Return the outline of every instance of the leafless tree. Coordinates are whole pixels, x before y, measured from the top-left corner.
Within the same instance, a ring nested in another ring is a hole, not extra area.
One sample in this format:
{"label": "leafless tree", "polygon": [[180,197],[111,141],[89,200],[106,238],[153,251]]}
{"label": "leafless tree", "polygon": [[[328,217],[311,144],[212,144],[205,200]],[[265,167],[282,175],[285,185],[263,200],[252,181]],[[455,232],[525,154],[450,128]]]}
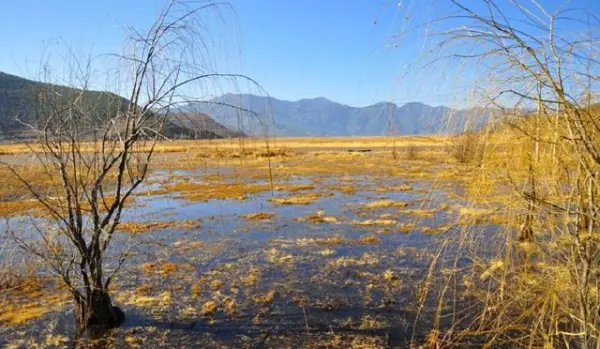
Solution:
{"label": "leafless tree", "polygon": [[187,96],[193,87],[202,89],[217,79],[246,79],[243,75],[218,73],[208,68],[199,58],[210,55],[201,15],[227,5],[172,0],[168,2],[148,31],[132,30],[131,49],[128,53],[108,56],[120,62],[119,69],[109,74],[112,86],[117,86],[116,93],[92,91],[89,86],[93,81],[90,61],[75,61],[70,67],[69,75],[76,88],[65,88],[54,85],[37,85],[32,92],[34,107],[20,120],[37,139],[29,144],[36,161],[51,184],[40,185],[23,173],[23,168],[12,164],[3,164],[18,178],[41,207],[47,219],[45,227],[37,227],[37,238],[31,239],[13,231],[13,236],[24,250],[40,258],[51,271],[56,274],[72,294],[76,309],[78,328],[83,329],[93,326],[115,326],[123,320],[124,315],[112,302],[110,293],[111,283],[127,257],[126,249],[115,257],[109,257],[108,251],[128,201],[148,176],[151,160],[158,142],[166,138],[164,134],[170,115],[178,104],[188,101]]}
{"label": "leafless tree", "polygon": [[[554,347],[559,345],[600,349],[600,270],[598,266],[600,253],[600,209],[598,176],[600,172],[600,109],[594,101],[600,86],[600,63],[598,59],[600,38],[600,18],[591,8],[568,2],[561,4],[551,2],[544,5],[537,1],[484,0],[476,2],[449,0],[450,13],[418,27],[427,28],[433,57],[429,65],[451,61],[454,66],[467,66],[478,72],[474,86],[483,107],[504,111],[494,130],[481,130],[476,137],[494,136],[478,141],[488,153],[483,156],[480,171],[487,182],[494,181],[512,195],[509,204],[522,222],[516,238],[511,237],[515,229],[508,229],[499,265],[506,265],[500,277],[483,283],[485,299],[480,316],[470,324],[468,333],[483,337],[487,346],[509,343],[513,345]],[[459,331],[438,338],[460,337]],[[519,254],[514,251],[535,251],[535,259],[529,253]],[[498,153],[505,157],[500,165]]]}

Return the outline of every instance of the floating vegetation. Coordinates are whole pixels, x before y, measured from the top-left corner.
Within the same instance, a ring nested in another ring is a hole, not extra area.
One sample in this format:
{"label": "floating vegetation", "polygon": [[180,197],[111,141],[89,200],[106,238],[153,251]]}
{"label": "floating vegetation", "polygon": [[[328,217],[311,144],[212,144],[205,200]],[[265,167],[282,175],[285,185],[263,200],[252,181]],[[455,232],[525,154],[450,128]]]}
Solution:
{"label": "floating vegetation", "polygon": [[408,205],[409,204],[403,201],[400,201],[385,199],[383,200],[374,201],[363,205],[364,209],[369,209],[390,208],[394,207],[396,208],[400,208],[407,207]]}
{"label": "floating vegetation", "polygon": [[249,214],[241,215],[241,217],[247,220],[251,220],[266,221],[271,220],[275,215],[274,213],[270,212],[256,212],[258,213],[253,213]]}
{"label": "floating vegetation", "polygon": [[228,297],[223,300],[223,304],[226,312],[229,316],[236,316],[238,307],[237,306],[235,300],[229,297]]}
{"label": "floating vegetation", "polygon": [[346,257],[341,257],[335,260],[330,262],[330,265],[337,267],[359,266],[374,265],[378,264],[381,260],[373,254],[369,253],[364,253],[360,258]]}
{"label": "floating vegetation", "polygon": [[351,245],[376,244],[380,242],[380,238],[375,235],[369,235],[356,239],[347,239],[340,237],[314,238],[300,238],[296,240],[296,244],[299,246],[315,245],[324,246],[336,246]]}
{"label": "floating vegetation", "polygon": [[392,219],[366,219],[368,220],[358,221],[351,222],[355,225],[363,226],[380,225],[394,225],[398,223],[396,220]]}
{"label": "floating vegetation", "polygon": [[310,193],[303,195],[292,196],[282,197],[275,197],[270,199],[271,202],[282,205],[307,205],[311,204],[317,200],[322,197],[332,196],[334,193],[326,193],[321,192],[317,193]]}
{"label": "floating vegetation", "polygon": [[195,283],[191,285],[190,290],[192,296],[198,297],[201,293],[202,288],[201,288],[200,284],[196,283]]}
{"label": "floating vegetation", "polygon": [[406,210],[399,210],[398,213],[403,215],[407,215],[423,217],[431,217],[435,215],[436,211],[437,210],[431,209],[408,209]]}
{"label": "floating vegetation", "polygon": [[0,323],[9,326],[20,325],[39,318],[53,311],[59,310],[64,301],[57,295],[52,295],[48,296],[40,294],[39,295],[36,300],[21,304],[4,300],[0,303],[2,306],[2,310],[0,310]]}
{"label": "floating vegetation", "polygon": [[296,184],[298,185],[294,185],[276,186],[274,189],[278,191],[282,191],[295,192],[310,190],[315,190],[315,185],[311,184]]}
{"label": "floating vegetation", "polygon": [[484,281],[488,279],[497,272],[503,269],[504,267],[504,261],[500,260],[495,260],[491,261],[488,268],[480,275],[480,279]]}
{"label": "floating vegetation", "polygon": [[174,221],[152,222],[123,222],[118,225],[117,229],[118,231],[127,232],[134,235],[146,233],[159,230],[172,229],[186,230],[190,230],[199,229],[201,225],[198,220],[186,220],[184,221]]}
{"label": "floating vegetation", "polygon": [[325,212],[323,211],[317,211],[317,212],[313,214],[306,217],[301,217],[296,219],[296,221],[301,222],[306,222],[318,224],[325,223],[329,223],[331,224],[338,223],[338,219],[336,217],[332,216],[327,216]]}
{"label": "floating vegetation", "polygon": [[362,330],[373,330],[384,329],[388,327],[389,327],[389,323],[387,321],[380,317],[375,317],[368,315],[361,317],[359,329]]}
{"label": "floating vegetation", "polygon": [[389,269],[383,273],[384,280],[389,281],[389,282],[398,281],[399,279],[395,272]]}
{"label": "floating vegetation", "polygon": [[247,276],[243,276],[241,279],[245,286],[253,286],[257,284],[260,279],[260,274],[261,274],[260,270],[256,268],[251,268],[253,269],[250,269]]}
{"label": "floating vegetation", "polygon": [[252,297],[252,300],[259,305],[264,307],[269,305],[272,304],[277,294],[277,292],[273,290],[270,291],[264,294],[257,294]]}
{"label": "floating vegetation", "polygon": [[203,304],[201,308],[200,313],[202,316],[207,317],[211,316],[215,314],[217,310],[217,304],[213,301],[208,301]]}
{"label": "floating vegetation", "polygon": [[172,262],[167,262],[169,263],[164,263],[160,268],[160,273],[164,275],[169,275],[174,273],[178,270],[178,266],[177,264]]}
{"label": "floating vegetation", "polygon": [[224,282],[220,280],[213,280],[210,285],[212,290],[214,291],[218,291],[220,289],[224,286]]}
{"label": "floating vegetation", "polygon": [[376,192],[382,193],[389,192],[405,192],[413,190],[413,188],[411,186],[407,185],[401,185],[397,186],[385,187],[380,187],[376,188]]}
{"label": "floating vegetation", "polygon": [[19,216],[23,215],[27,213],[32,213],[35,215],[39,215],[43,214],[43,205],[36,200],[31,200],[24,200],[14,201],[0,202],[0,216],[5,217],[10,217]]}
{"label": "floating vegetation", "polygon": [[177,197],[192,201],[222,200],[229,199],[245,200],[250,195],[272,190],[270,184],[244,183],[205,183],[183,182],[179,182],[174,184],[166,185],[161,189],[148,192],[148,195],[163,195],[173,193],[177,193]]}
{"label": "floating vegetation", "polygon": [[325,249],[318,251],[319,254],[325,256],[332,256],[336,253],[335,250],[331,249]]}
{"label": "floating vegetation", "polygon": [[353,186],[347,185],[344,185],[340,186],[332,186],[328,188],[329,190],[338,191],[345,194],[352,194],[356,192],[357,190],[357,188]]}
{"label": "floating vegetation", "polygon": [[291,254],[285,253],[274,248],[268,250],[265,254],[266,259],[271,263],[278,264],[287,264],[292,262],[294,258]]}

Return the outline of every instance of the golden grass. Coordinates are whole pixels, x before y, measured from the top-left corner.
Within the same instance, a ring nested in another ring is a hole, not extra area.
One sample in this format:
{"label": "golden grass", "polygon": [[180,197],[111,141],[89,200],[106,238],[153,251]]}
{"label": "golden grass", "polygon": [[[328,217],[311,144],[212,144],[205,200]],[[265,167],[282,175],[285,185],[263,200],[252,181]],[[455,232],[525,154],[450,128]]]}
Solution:
{"label": "golden grass", "polygon": [[264,294],[260,294],[254,295],[252,296],[252,300],[259,305],[264,307],[269,305],[272,304],[277,294],[275,291],[272,290]]}
{"label": "golden grass", "polygon": [[411,191],[413,188],[411,186],[407,185],[401,185],[397,186],[385,187],[380,187],[376,188],[376,192],[382,193],[387,192],[404,192]]}
{"label": "golden grass", "polygon": [[200,295],[201,291],[201,287],[198,283],[194,283],[190,288],[190,293],[191,291],[192,296],[197,297]]}
{"label": "golden grass", "polygon": [[338,223],[338,219],[336,217],[332,216],[327,216],[324,211],[319,211],[306,217],[302,217],[296,218],[296,221],[301,222],[307,222],[316,224],[327,223],[333,224],[334,223]]}
{"label": "golden grass", "polygon": [[217,309],[217,304],[213,301],[208,301],[203,304],[201,308],[200,313],[202,316],[207,317],[211,316],[215,314],[218,308]]}
{"label": "golden grass", "polygon": [[237,313],[237,306],[235,302],[232,298],[228,297],[223,300],[223,305],[227,314],[230,316],[235,316]]}
{"label": "golden grass", "polygon": [[256,212],[258,213],[253,213],[249,214],[241,215],[241,217],[247,220],[252,220],[267,221],[272,219],[275,215],[274,213],[270,212]]}
{"label": "golden grass", "polygon": [[19,325],[41,317],[46,314],[54,310],[51,304],[47,304],[33,303],[34,304],[21,305],[13,307],[5,308],[0,314],[0,323],[5,323],[8,325]]}
{"label": "golden grass", "polygon": [[212,290],[214,291],[218,291],[220,289],[224,286],[224,282],[220,280],[213,280],[210,285]]}
{"label": "golden grass", "polygon": [[[206,153],[214,153],[218,151],[235,150],[243,149],[254,156],[263,157],[284,154],[286,150],[303,149],[308,147],[313,149],[326,148],[345,149],[362,148],[375,149],[396,147],[400,150],[409,147],[427,147],[436,146],[445,141],[448,137],[438,136],[380,136],[370,136],[366,137],[295,137],[272,139],[262,139],[258,138],[248,139],[193,140],[161,141],[155,147],[155,153],[189,152],[201,154]],[[42,148],[37,143],[27,144],[18,143],[14,144],[0,144],[0,153],[5,155],[26,154],[33,152],[41,152]],[[99,151],[102,146],[98,143],[85,142],[78,145],[82,152],[88,152]],[[135,151],[148,152],[148,147],[141,147]]]}
{"label": "golden grass", "polygon": [[375,235],[367,235],[357,239],[347,239],[339,236],[335,236],[324,238],[300,238],[296,240],[296,244],[300,246],[314,245],[321,246],[332,246],[355,245],[364,245],[377,244],[380,242],[380,238]]}
{"label": "golden grass", "polygon": [[435,209],[409,209],[405,210],[399,210],[398,213],[404,215],[416,216],[423,217],[431,217],[435,215],[436,211]]}
{"label": "golden grass", "polygon": [[395,208],[400,208],[407,207],[408,203],[401,201],[385,199],[383,200],[374,201],[363,205],[364,209],[371,209],[390,208],[394,207]]}
{"label": "golden grass", "polygon": [[336,251],[332,249],[327,248],[319,251],[318,252],[319,254],[323,256],[333,256],[336,252]]}
{"label": "golden grass", "polygon": [[178,265],[175,263],[171,262],[167,262],[167,263],[162,264],[160,268],[160,273],[165,275],[169,275],[174,273],[177,272],[178,268]]}
{"label": "golden grass", "polygon": [[384,225],[394,225],[398,223],[396,220],[392,219],[366,219],[368,220],[358,221],[353,221],[352,224],[360,226]]}
{"label": "golden grass", "polygon": [[26,213],[30,213],[36,216],[42,215],[44,209],[43,205],[36,200],[19,200],[21,201],[16,201],[0,202],[0,216],[5,217],[9,217],[20,216]]}
{"label": "golden grass", "polygon": [[309,193],[300,195],[292,196],[286,196],[274,197],[270,199],[271,202],[282,205],[308,205],[323,197],[332,196],[334,193],[326,192],[320,192],[316,193]]}
{"label": "golden grass", "polygon": [[166,185],[164,189],[160,190],[150,191],[147,195],[162,195],[177,192],[179,197],[191,201],[200,201],[234,199],[245,200],[249,195],[272,190],[270,184],[240,183],[202,183],[180,182],[170,185]]}
{"label": "golden grass", "polygon": [[352,194],[356,192],[358,190],[354,187],[349,185],[344,185],[342,186],[334,186],[328,187],[328,190],[338,191],[345,194]]}
{"label": "golden grass", "polygon": [[51,312],[60,310],[67,298],[64,289],[46,284],[40,279],[35,279],[27,276],[19,285],[3,290],[0,302],[0,325],[9,326],[21,325],[28,322],[39,318]]}
{"label": "golden grass", "polygon": [[312,184],[290,184],[292,185],[276,186],[273,190],[282,191],[295,192],[309,190],[314,190],[315,186]]}
{"label": "golden grass", "polygon": [[360,331],[361,330],[372,330],[388,328],[389,324],[385,319],[368,315],[361,317],[361,322],[359,326]]}
{"label": "golden grass", "polygon": [[242,277],[241,279],[245,286],[253,286],[257,284],[260,279],[261,275],[260,271],[255,268],[251,268],[247,276]]}
{"label": "golden grass", "polygon": [[200,223],[196,220],[185,220],[183,221],[172,221],[150,222],[121,222],[117,227],[118,231],[126,232],[134,235],[146,233],[154,231],[169,229],[189,230],[200,229]]}
{"label": "golden grass", "polygon": [[294,262],[294,258],[291,254],[283,252],[274,248],[272,248],[267,251],[266,250],[265,256],[267,260],[271,263],[276,264],[286,264]]}

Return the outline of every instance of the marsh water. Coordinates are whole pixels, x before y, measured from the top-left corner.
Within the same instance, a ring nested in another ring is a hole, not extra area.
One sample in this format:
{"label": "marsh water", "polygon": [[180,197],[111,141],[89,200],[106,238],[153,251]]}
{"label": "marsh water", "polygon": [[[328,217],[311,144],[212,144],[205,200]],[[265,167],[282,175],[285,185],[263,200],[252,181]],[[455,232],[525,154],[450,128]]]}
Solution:
{"label": "marsh water", "polygon": [[[113,297],[126,314],[126,321],[121,327],[96,335],[76,336],[71,305],[67,299],[58,307],[27,323],[3,327],[0,331],[0,346],[12,345],[27,347],[33,343],[60,347],[76,345],[106,347],[359,347],[368,348],[403,347],[425,341],[433,327],[438,293],[435,285],[440,283],[447,268],[468,268],[472,261],[453,252],[459,247],[447,243],[447,237],[458,233],[457,214],[451,207],[460,204],[460,185],[439,185],[428,179],[408,181],[402,177],[375,179],[368,175],[323,176],[317,181],[309,176],[290,176],[285,183],[295,185],[314,184],[314,189],[288,191],[283,187],[232,199],[189,200],[172,193],[144,195],[174,177],[200,178],[195,170],[157,170],[122,217],[125,223],[186,222],[185,226],[172,224],[135,234],[120,233],[112,245],[111,256],[118,256],[126,250],[128,260],[114,283]],[[282,204],[273,202],[272,198],[304,195],[317,194],[311,202],[300,204]],[[13,229],[24,229],[35,222],[26,217],[15,217],[11,222]],[[454,304],[456,317],[470,304],[468,299],[458,297]],[[488,224],[480,226],[482,236],[493,236],[498,227]],[[450,326],[454,320],[443,318],[435,326]],[[343,184],[357,188],[351,191],[334,190]],[[384,202],[380,205],[366,205],[374,202]]]}

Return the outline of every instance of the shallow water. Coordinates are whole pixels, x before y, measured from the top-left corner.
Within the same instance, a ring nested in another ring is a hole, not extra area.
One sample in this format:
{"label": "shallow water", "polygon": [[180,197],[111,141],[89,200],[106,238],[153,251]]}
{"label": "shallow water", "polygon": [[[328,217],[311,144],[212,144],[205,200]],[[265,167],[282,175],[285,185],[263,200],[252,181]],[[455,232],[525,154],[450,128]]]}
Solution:
{"label": "shallow water", "polygon": [[[373,347],[405,347],[411,339],[423,340],[431,327],[431,307],[435,305],[435,293],[426,296],[423,310],[418,307],[423,283],[443,237],[456,232],[456,214],[451,210],[438,210],[431,216],[402,215],[402,208],[363,209],[365,203],[382,199],[406,201],[411,209],[423,207],[435,209],[442,204],[456,204],[447,191],[433,188],[430,182],[412,183],[412,190],[401,192],[378,192],[374,189],[381,184],[357,177],[364,189],[351,194],[334,191],[332,196],[325,196],[308,205],[277,205],[268,200],[274,195],[298,195],[298,193],[268,192],[250,196],[247,200],[211,200],[204,202],[192,202],[177,198],[174,194],[143,196],[155,186],[142,187],[135,203],[123,216],[125,222],[175,221],[192,220],[200,222],[201,228],[192,230],[172,228],[136,235],[118,234],[109,253],[117,255],[126,249],[132,255],[115,283],[119,287],[113,293],[116,303],[124,309],[127,317],[122,327],[102,334],[99,341],[106,346],[141,345],[155,347],[299,347],[346,347],[350,345]],[[62,345],[76,342],[70,307],[67,303],[63,310],[52,312],[30,323],[0,330],[0,345],[28,340],[43,342],[50,336],[64,336]],[[336,222],[315,223],[297,220],[321,211],[327,216],[336,217]],[[357,221],[379,218],[386,214],[398,221],[393,224],[356,225]],[[275,217],[267,221],[250,221],[240,216],[257,212],[273,212]],[[315,191],[328,191],[328,187],[339,183],[339,178],[321,180]],[[445,232],[426,234],[421,231],[423,227],[445,226]],[[203,315],[201,309],[208,302],[215,302],[216,311]],[[174,262],[177,270],[163,273],[159,266]],[[482,234],[493,236],[498,227],[482,226]],[[470,261],[465,258],[458,258],[457,268],[469,267]],[[14,229],[22,229],[27,219],[14,219]],[[170,172],[158,172],[153,180],[162,181]],[[309,178],[295,177],[291,181],[295,183],[311,182]],[[445,255],[450,263],[454,257],[449,246]],[[400,185],[403,181],[386,181],[385,186]],[[411,223],[414,227],[404,232],[399,226]],[[246,279],[253,274],[259,275],[254,283]],[[144,263],[152,263],[155,267],[144,269]],[[79,344],[94,342],[88,338]],[[337,242],[327,241],[333,237],[338,238]],[[199,285],[199,291],[193,291],[194,285]]]}

